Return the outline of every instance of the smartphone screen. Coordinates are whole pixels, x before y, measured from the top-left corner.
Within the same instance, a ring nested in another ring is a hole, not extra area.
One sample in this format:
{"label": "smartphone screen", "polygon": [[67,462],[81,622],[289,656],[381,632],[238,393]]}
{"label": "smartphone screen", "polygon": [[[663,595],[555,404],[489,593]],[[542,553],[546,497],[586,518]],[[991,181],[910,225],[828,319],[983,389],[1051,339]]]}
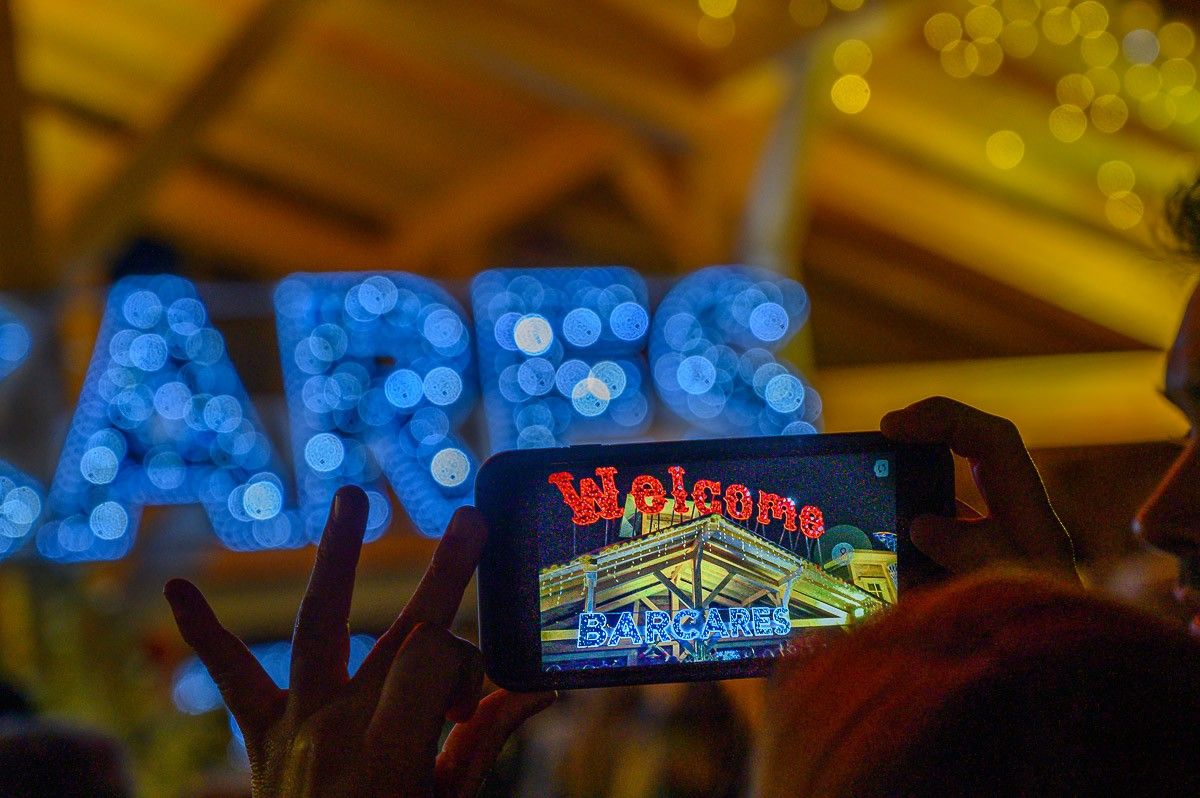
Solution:
{"label": "smartphone screen", "polygon": [[633,467],[594,463],[548,472],[540,482],[538,499],[525,505],[535,513],[523,523],[537,534],[541,661],[544,672],[716,662],[781,656],[826,634],[857,624],[898,600],[894,455],[882,451],[760,460],[683,460]]}

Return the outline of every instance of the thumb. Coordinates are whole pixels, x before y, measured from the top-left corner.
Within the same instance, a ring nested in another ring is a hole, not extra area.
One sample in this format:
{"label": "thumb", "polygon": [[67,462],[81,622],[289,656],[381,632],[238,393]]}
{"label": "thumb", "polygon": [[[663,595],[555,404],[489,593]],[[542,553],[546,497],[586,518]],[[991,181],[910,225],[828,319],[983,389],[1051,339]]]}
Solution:
{"label": "thumb", "polygon": [[981,569],[990,564],[995,564],[1012,559],[1012,552],[1005,547],[991,519],[968,519],[923,515],[914,519],[910,527],[910,537],[915,547],[935,562],[955,574],[962,574]]}
{"label": "thumb", "polygon": [[457,798],[475,795],[509,737],[529,718],[548,707],[557,699],[557,693],[514,693],[499,688],[484,698],[469,721],[455,725],[448,736],[436,763],[435,780],[438,797]]}

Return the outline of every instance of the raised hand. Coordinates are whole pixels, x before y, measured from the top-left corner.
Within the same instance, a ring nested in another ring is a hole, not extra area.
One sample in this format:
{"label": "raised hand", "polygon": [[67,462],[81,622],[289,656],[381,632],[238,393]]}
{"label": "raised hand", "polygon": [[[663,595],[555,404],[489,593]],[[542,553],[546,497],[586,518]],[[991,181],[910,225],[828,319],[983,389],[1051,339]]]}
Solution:
{"label": "raised hand", "polygon": [[[207,668],[245,737],[255,798],[321,796],[469,796],[477,791],[508,736],[527,718],[552,703],[553,693],[519,694],[498,690],[480,700],[483,672],[479,649],[447,631],[479,559],[486,534],[484,521],[476,509],[465,506],[454,515],[414,596],[390,628],[381,636],[354,677],[348,677],[349,637],[348,622],[355,572],[365,528],[368,501],[361,489],[346,486],[337,492],[295,626],[289,690],[278,688],[238,637],[222,627],[198,588],[183,579],[169,580],[164,591],[182,635]],[[455,723],[440,751],[438,743],[446,721]]]}
{"label": "raised hand", "polygon": [[910,532],[915,547],[952,572],[963,573],[998,564],[1015,564],[1077,580],[1071,538],[1052,508],[1043,483],[1014,423],[945,397],[933,397],[885,415],[880,429],[887,438],[906,443],[948,444],[953,452],[969,460],[975,482],[987,504],[987,514],[981,514],[960,501],[959,518],[924,516],[914,519]]}

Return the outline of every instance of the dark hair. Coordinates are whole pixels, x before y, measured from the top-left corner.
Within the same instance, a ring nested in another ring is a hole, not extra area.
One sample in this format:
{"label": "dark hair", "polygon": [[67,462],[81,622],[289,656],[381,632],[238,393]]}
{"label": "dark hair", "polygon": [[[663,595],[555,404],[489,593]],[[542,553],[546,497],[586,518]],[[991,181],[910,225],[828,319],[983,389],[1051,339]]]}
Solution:
{"label": "dark hair", "polygon": [[1200,770],[1194,755],[1200,748],[1200,643],[1155,617],[1071,587],[1028,575],[992,574],[957,581],[912,597],[885,618],[841,640],[823,653],[783,668],[773,706],[777,716],[766,752],[765,795],[822,795],[986,796],[1094,794],[1200,795]]}
{"label": "dark hair", "polygon": [[1194,256],[1200,256],[1200,176],[1194,182],[1180,186],[1167,198],[1165,209],[1166,219],[1176,244],[1180,249]]}
{"label": "dark hair", "polygon": [[133,794],[123,752],[116,742],[110,738],[62,724],[35,720],[10,719],[0,722],[0,795],[15,798],[127,798]]}

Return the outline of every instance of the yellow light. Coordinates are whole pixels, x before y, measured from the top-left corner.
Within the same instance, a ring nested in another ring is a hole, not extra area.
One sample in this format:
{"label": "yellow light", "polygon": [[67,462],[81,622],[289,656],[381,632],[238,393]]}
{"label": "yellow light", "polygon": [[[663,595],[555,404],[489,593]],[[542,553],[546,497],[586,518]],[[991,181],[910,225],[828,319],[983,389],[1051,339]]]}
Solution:
{"label": "yellow light", "polygon": [[1162,79],[1162,89],[1175,96],[1181,95],[1197,83],[1197,69],[1190,61],[1183,58],[1172,58],[1161,65],[1160,72]]}
{"label": "yellow light", "polygon": [[795,22],[805,27],[814,28],[820,25],[825,19],[828,13],[828,0],[792,0],[789,4],[789,13]]}
{"label": "yellow light", "polygon": [[1071,43],[1080,32],[1080,21],[1077,15],[1069,8],[1064,5],[1047,11],[1042,20],[1042,31],[1047,40],[1055,44],[1064,45]]}
{"label": "yellow light", "polygon": [[720,19],[728,17],[734,12],[737,4],[737,0],[699,0],[699,7],[704,14],[715,19]]}
{"label": "yellow light", "polygon": [[1098,97],[1092,104],[1090,111],[1092,122],[1100,132],[1112,134],[1118,131],[1126,124],[1129,114],[1129,110],[1126,103],[1121,97],[1114,94],[1108,94]]}
{"label": "yellow light", "polygon": [[1085,37],[1081,43],[1081,55],[1088,64],[1094,67],[1108,67],[1115,61],[1120,52],[1120,45],[1116,37],[1105,30]]}
{"label": "yellow light", "polygon": [[831,91],[831,98],[835,107],[846,114],[856,114],[862,112],[868,105],[870,98],[870,87],[866,80],[860,76],[854,75],[845,75],[837,80],[834,84]]}
{"label": "yellow light", "polygon": [[1158,34],[1161,49],[1163,56],[1169,59],[1176,58],[1186,58],[1191,55],[1195,48],[1196,38],[1192,29],[1185,23],[1176,21],[1164,25]]}
{"label": "yellow light", "polygon": [[1080,24],[1079,31],[1080,35],[1086,36],[1106,31],[1110,20],[1109,13],[1106,7],[1096,0],[1086,0],[1077,5],[1074,10]]}
{"label": "yellow light", "polygon": [[1060,105],[1051,112],[1049,122],[1051,132],[1054,137],[1065,143],[1073,143],[1082,137],[1086,131],[1088,123],[1088,117],[1082,109],[1074,105]]}
{"label": "yellow light", "polygon": [[1085,75],[1092,84],[1096,95],[1117,94],[1121,91],[1122,86],[1120,77],[1112,69],[1105,67],[1095,67],[1088,70]]}
{"label": "yellow light", "polygon": [[724,48],[732,42],[736,32],[736,25],[731,17],[715,18],[706,15],[701,17],[697,26],[697,34],[702,43],[714,49]]}
{"label": "yellow light", "polygon": [[833,5],[843,11],[854,11],[859,9],[863,4],[864,0],[831,0]]}
{"label": "yellow light", "polygon": [[1128,230],[1137,226],[1144,219],[1145,207],[1143,201],[1137,194],[1131,191],[1117,192],[1109,198],[1105,207],[1107,218],[1114,227],[1121,230]]}
{"label": "yellow light", "polygon": [[979,54],[979,61],[973,73],[980,76],[989,76],[998,71],[1004,60],[1004,52],[1001,46],[991,39],[983,39],[973,42]]}
{"label": "yellow light", "polygon": [[1177,110],[1175,99],[1166,94],[1159,93],[1141,103],[1139,109],[1139,116],[1144,124],[1151,129],[1161,131],[1167,129],[1176,120]]}
{"label": "yellow light", "polygon": [[989,161],[997,168],[1005,170],[1011,170],[1020,164],[1025,154],[1025,144],[1021,136],[1013,130],[1002,130],[990,135],[986,145],[986,153]]}
{"label": "yellow light", "polygon": [[1013,22],[1007,25],[1001,35],[1001,43],[1006,52],[1015,58],[1022,59],[1030,56],[1036,51],[1040,38],[1037,27],[1031,22],[1021,20]]}
{"label": "yellow light", "polygon": [[1134,99],[1141,100],[1147,100],[1159,92],[1162,87],[1162,76],[1158,69],[1149,64],[1134,64],[1125,73],[1124,84],[1127,94]]}
{"label": "yellow light", "polygon": [[925,38],[929,45],[939,52],[949,46],[961,40],[963,33],[963,26],[956,15],[946,12],[941,12],[930,17],[926,23],[924,29]]}
{"label": "yellow light", "polygon": [[844,75],[866,75],[872,63],[873,55],[870,47],[863,41],[856,39],[851,39],[841,43],[836,49],[833,57],[835,68]]}
{"label": "yellow light", "polygon": [[944,70],[950,75],[957,78],[966,78],[972,75],[980,62],[979,50],[975,44],[960,40],[942,50],[940,59]]}
{"label": "yellow light", "polygon": [[1095,89],[1090,80],[1082,74],[1072,73],[1059,80],[1056,89],[1056,94],[1060,104],[1077,106],[1085,109],[1090,105],[1096,94]]}
{"label": "yellow light", "polygon": [[1004,27],[1004,20],[999,11],[990,5],[979,5],[968,13],[964,20],[964,26],[967,33],[974,39],[997,39],[1001,34]]}
{"label": "yellow light", "polygon": [[1161,20],[1160,12],[1156,5],[1140,0],[1124,3],[1120,11],[1120,26],[1123,31],[1130,31],[1142,28],[1150,30],[1157,29]]}
{"label": "yellow light", "polygon": [[1002,9],[1004,16],[1009,20],[1014,22],[1033,23],[1038,17],[1040,10],[1038,0],[1003,0]]}
{"label": "yellow light", "polygon": [[1200,119],[1200,92],[1193,88],[1175,98],[1177,109],[1176,122],[1182,125],[1189,125]]}
{"label": "yellow light", "polygon": [[1115,160],[1107,162],[1100,167],[1097,174],[1097,183],[1102,193],[1107,197],[1120,193],[1127,193],[1132,191],[1136,184],[1136,175],[1131,165],[1124,161]]}

